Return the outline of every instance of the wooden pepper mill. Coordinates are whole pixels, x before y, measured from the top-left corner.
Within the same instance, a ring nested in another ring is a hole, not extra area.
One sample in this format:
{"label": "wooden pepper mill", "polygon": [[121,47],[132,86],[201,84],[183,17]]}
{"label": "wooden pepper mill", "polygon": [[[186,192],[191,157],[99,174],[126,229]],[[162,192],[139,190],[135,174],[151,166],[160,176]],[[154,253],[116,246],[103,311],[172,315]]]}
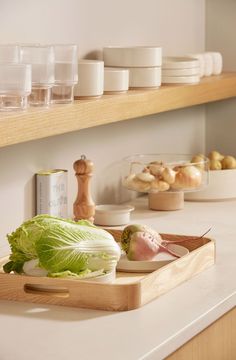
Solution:
{"label": "wooden pepper mill", "polygon": [[90,191],[90,184],[91,178],[93,174],[93,162],[86,159],[86,156],[82,155],[80,159],[74,162],[73,166],[78,183],[78,192],[77,197],[73,205],[74,219],[76,221],[83,219],[89,220],[89,221],[93,222],[94,220],[95,208],[95,204],[92,199]]}

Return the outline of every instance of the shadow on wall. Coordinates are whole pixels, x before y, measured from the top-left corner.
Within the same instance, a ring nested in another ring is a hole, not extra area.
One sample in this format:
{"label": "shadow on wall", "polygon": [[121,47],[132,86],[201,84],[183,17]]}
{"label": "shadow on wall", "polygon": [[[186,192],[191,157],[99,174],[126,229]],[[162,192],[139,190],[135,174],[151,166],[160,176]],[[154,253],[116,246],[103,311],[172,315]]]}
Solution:
{"label": "shadow on wall", "polygon": [[26,183],[24,187],[24,220],[26,220],[32,218],[36,213],[36,178],[34,174]]}
{"label": "shadow on wall", "polygon": [[96,204],[120,204],[129,201],[136,198],[138,193],[125,189],[122,184],[122,180],[123,176],[128,174],[127,169],[124,168],[124,163],[120,162],[115,162],[104,168],[100,175],[97,179],[97,187]]}
{"label": "shadow on wall", "polygon": [[85,54],[84,59],[100,60],[103,60],[103,52],[100,50],[93,50],[93,51],[86,53],[86,56]]}

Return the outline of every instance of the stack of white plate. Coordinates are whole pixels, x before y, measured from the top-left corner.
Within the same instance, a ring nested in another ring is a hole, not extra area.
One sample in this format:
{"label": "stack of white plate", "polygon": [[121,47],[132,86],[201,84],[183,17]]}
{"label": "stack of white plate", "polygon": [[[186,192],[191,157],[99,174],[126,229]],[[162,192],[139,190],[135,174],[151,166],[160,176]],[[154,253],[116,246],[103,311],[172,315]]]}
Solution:
{"label": "stack of white plate", "polygon": [[200,80],[200,63],[199,59],[191,57],[163,57],[162,72],[162,84],[197,84]]}
{"label": "stack of white plate", "polygon": [[112,67],[125,68],[129,70],[129,88],[158,88],[161,84],[161,76],[162,54],[162,47],[148,47],[144,46],[130,47],[111,47],[105,47],[103,50],[104,59],[104,63],[106,67]]}

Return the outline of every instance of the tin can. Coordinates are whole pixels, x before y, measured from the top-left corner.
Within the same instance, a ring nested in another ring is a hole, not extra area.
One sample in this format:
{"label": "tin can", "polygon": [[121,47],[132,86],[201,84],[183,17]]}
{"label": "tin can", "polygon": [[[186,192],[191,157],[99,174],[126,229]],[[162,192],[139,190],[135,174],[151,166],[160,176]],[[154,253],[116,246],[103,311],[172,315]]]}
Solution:
{"label": "tin can", "polygon": [[68,212],[67,205],[68,201],[67,188],[67,175],[68,171],[61,169],[54,169],[50,170],[43,170],[36,173],[36,214],[46,214],[59,217],[66,218],[68,217]]}

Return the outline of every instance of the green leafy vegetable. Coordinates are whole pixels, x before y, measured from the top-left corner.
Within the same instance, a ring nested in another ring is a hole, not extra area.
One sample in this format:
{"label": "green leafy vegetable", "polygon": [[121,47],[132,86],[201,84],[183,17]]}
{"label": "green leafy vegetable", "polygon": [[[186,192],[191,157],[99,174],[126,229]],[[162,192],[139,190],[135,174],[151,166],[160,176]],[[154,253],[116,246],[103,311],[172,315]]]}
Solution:
{"label": "green leafy vegetable", "polygon": [[4,272],[9,272],[14,271],[18,273],[24,272],[24,264],[30,260],[37,259],[37,267],[47,270],[48,276],[60,277],[65,276],[75,277],[79,275],[82,277],[86,273],[101,270],[106,272],[114,269],[120,256],[120,249],[111,234],[106,231],[95,226],[86,220],[82,220],[78,222],[58,218],[47,215],[38,215],[32,219],[23,223],[17,230],[8,236],[8,240],[10,244],[12,252],[10,256],[10,260],[4,267]]}

